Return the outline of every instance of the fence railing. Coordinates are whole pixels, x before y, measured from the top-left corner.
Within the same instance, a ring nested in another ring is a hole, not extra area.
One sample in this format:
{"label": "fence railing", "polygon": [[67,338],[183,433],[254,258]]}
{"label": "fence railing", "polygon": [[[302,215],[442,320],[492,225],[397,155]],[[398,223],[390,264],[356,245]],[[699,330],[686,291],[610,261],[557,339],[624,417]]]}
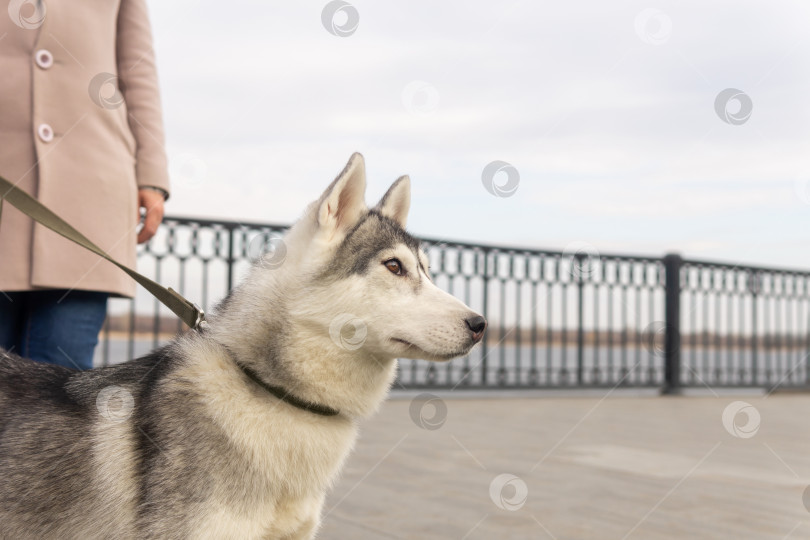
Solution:
{"label": "fence railing", "polygon": [[[562,252],[424,239],[435,283],[486,316],[490,326],[482,342],[469,356],[440,364],[418,360],[401,360],[396,386],[406,388],[439,387],[454,388],[654,387],[670,392],[693,386],[807,386],[810,382],[810,273],[681,259],[677,254],[659,258],[597,253],[593,247],[582,244]],[[240,279],[251,263],[287,229],[281,225],[168,217],[153,240],[139,252],[138,270],[184,294],[208,311]],[[143,290],[132,300],[112,299],[95,363],[115,363],[139,356],[182,330],[182,323]]]}
{"label": "fence railing", "polygon": [[680,321],[680,382],[686,385],[792,387],[810,385],[810,273],[797,271],[736,265],[694,260],[681,260],[679,265]]}

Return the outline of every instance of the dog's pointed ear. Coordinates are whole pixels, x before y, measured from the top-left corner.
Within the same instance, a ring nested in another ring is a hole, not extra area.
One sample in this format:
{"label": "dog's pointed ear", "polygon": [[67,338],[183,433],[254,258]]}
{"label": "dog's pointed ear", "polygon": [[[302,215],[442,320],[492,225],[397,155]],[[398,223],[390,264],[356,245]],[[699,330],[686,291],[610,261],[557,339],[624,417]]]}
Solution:
{"label": "dog's pointed ear", "polygon": [[317,218],[318,226],[331,235],[339,231],[346,232],[356,224],[367,210],[365,203],[365,189],[366,185],[364,160],[362,154],[354,153],[343,170],[322,195],[318,203]]}
{"label": "dog's pointed ear", "polygon": [[410,181],[409,176],[405,175],[396,180],[377,205],[375,209],[383,215],[397,222],[401,227],[405,228],[410,205]]}

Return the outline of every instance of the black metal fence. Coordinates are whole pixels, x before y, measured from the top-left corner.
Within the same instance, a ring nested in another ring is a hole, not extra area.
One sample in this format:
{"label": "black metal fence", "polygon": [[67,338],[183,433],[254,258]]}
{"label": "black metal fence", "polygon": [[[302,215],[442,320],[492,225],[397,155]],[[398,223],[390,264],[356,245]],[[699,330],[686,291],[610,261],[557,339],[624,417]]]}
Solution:
{"label": "black metal fence", "polygon": [[681,383],[688,385],[790,387],[810,385],[810,273],[694,260],[679,260],[680,324],[680,368]]}
{"label": "black metal fence", "polygon": [[[490,325],[482,343],[469,356],[440,364],[416,360],[401,360],[397,387],[414,388],[652,387],[675,393],[684,386],[784,386],[801,387],[810,384],[810,273],[680,259],[677,255],[655,258],[600,253],[585,243],[561,252],[422,239],[436,283],[486,316]],[[157,236],[139,253],[138,270],[183,293],[208,311],[238,280],[257,256],[287,229],[280,225],[167,217]],[[143,290],[133,300],[113,299],[95,363],[113,363],[136,357],[183,330],[181,322]]]}

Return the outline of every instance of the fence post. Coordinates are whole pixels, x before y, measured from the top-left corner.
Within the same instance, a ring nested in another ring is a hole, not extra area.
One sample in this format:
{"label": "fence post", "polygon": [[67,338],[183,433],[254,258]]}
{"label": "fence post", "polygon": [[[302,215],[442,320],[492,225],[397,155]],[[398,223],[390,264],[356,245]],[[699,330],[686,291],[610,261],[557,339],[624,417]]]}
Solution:
{"label": "fence post", "polygon": [[[577,275],[578,307],[577,351],[577,385],[583,385],[584,358],[584,296],[583,292],[584,286],[583,272],[584,274],[583,263],[583,256],[580,252],[575,255],[578,270]],[[586,264],[592,264],[589,260]]]}
{"label": "fence post", "polygon": [[235,229],[232,227],[228,227],[228,244],[227,267],[227,291],[230,292],[233,287],[234,267],[235,262],[234,251]]}
{"label": "fence post", "polygon": [[748,289],[752,295],[752,327],[751,344],[752,360],[751,364],[752,380],[752,385],[757,385],[759,381],[758,368],[757,331],[758,333],[758,317],[757,304],[759,288],[759,275],[752,271],[748,275]]}
{"label": "fence post", "polygon": [[[488,302],[489,268],[489,249],[482,249],[483,255],[483,287],[482,310],[482,315],[488,320],[489,315]],[[481,380],[482,386],[486,386],[488,378],[488,332],[484,332],[482,343]],[[501,325],[504,323],[499,321]],[[498,336],[502,339],[502,336]]]}
{"label": "fence post", "polygon": [[683,260],[679,254],[667,254],[663,259],[665,274],[665,383],[662,394],[676,395],[682,392],[681,384],[680,339],[680,301],[681,297],[680,274]]}

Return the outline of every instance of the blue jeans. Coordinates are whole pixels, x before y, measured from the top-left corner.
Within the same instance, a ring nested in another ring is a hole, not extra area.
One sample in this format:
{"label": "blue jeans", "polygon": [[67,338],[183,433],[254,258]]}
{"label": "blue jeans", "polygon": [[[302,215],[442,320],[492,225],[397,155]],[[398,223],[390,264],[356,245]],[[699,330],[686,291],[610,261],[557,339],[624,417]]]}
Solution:
{"label": "blue jeans", "polygon": [[0,347],[26,358],[80,370],[92,368],[93,353],[98,340],[98,335],[105,318],[108,293],[76,290],[38,290],[32,291],[0,292]]}

